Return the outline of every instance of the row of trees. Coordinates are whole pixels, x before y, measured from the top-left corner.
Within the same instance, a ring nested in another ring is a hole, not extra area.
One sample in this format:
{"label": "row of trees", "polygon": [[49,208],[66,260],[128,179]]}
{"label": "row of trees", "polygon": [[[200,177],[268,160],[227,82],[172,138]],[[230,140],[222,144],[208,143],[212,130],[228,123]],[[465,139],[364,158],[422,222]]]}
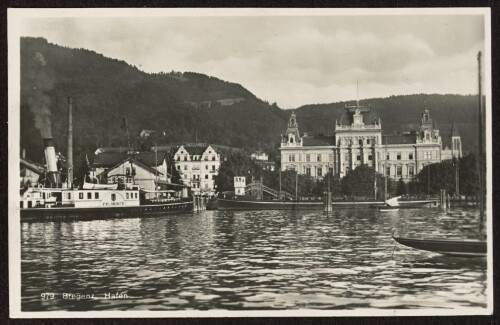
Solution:
{"label": "row of trees", "polygon": [[[218,191],[234,191],[233,181],[235,176],[246,176],[247,185],[252,182],[252,178],[258,179],[262,177],[264,185],[276,190],[280,189],[294,195],[297,189],[297,195],[301,197],[310,196],[320,196],[328,190],[328,184],[333,196],[352,196],[383,199],[385,189],[385,181],[384,176],[378,173],[372,168],[365,165],[360,166],[350,172],[340,180],[338,175],[327,174],[321,179],[316,179],[306,175],[299,175],[294,171],[274,171],[262,170],[260,166],[243,153],[239,152],[226,156],[222,163],[215,181]],[[387,192],[389,196],[403,195],[407,194],[411,195],[438,194],[441,189],[445,189],[449,194],[456,194],[456,184],[458,175],[459,195],[477,195],[479,190],[477,160],[474,155],[468,155],[458,159],[449,160],[425,166],[411,181],[406,182],[401,179],[397,180],[387,179]]]}

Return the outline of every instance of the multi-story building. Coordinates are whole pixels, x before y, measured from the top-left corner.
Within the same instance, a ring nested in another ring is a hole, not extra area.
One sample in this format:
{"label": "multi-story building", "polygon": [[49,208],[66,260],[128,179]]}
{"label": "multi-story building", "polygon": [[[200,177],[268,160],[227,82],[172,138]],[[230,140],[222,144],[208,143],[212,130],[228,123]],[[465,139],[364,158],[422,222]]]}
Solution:
{"label": "multi-story building", "polygon": [[343,177],[350,171],[361,165],[368,165],[380,173],[395,179],[411,180],[425,165],[462,156],[461,139],[454,124],[451,134],[451,149],[444,147],[438,130],[435,129],[428,109],[424,109],[419,129],[401,134],[391,135],[383,135],[381,119],[375,116],[369,107],[363,107],[358,104],[352,106],[346,105],[343,115],[335,123],[333,136],[320,136],[312,137],[305,134],[300,134],[296,115],[292,112],[290,117],[286,134],[282,135],[281,146],[281,170],[295,170],[302,174],[310,175],[317,178],[322,178],[328,172]]}
{"label": "multi-story building", "polygon": [[215,176],[218,175],[218,171],[220,166],[220,155],[212,146],[204,144],[189,144],[179,146],[174,152],[174,159],[176,163],[176,167],[185,185],[190,186],[194,194],[200,194],[215,195]]}
{"label": "multi-story building", "polygon": [[169,160],[168,153],[163,151],[149,151],[143,152],[131,150],[123,150],[120,148],[100,148],[96,150],[90,172],[90,177],[94,179],[98,179],[100,183],[115,183],[120,181],[138,184],[142,189],[149,190],[154,190],[161,183],[168,184],[171,182],[171,178],[168,161]]}

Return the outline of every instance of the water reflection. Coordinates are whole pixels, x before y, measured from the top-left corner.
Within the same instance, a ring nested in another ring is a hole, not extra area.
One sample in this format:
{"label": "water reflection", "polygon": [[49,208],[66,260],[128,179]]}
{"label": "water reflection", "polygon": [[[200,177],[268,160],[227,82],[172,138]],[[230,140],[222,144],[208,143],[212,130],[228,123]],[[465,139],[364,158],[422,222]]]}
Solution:
{"label": "water reflection", "polygon": [[[247,309],[287,309],[308,308],[331,309],[380,308],[454,308],[486,306],[486,260],[453,258],[411,249],[395,244],[391,237],[394,232],[404,235],[424,237],[476,238],[478,214],[472,210],[441,212],[437,210],[403,210],[385,213],[372,210],[347,210],[338,210],[328,216],[311,211],[207,212],[191,215],[168,216],[156,218],[68,222],[22,223],[22,310],[27,311],[50,310],[112,310]],[[95,294],[93,300],[61,299],[63,293]],[[105,299],[104,294],[109,293],[127,293],[128,299],[121,300]],[[44,292],[56,292],[55,300],[42,300],[39,295]]]}

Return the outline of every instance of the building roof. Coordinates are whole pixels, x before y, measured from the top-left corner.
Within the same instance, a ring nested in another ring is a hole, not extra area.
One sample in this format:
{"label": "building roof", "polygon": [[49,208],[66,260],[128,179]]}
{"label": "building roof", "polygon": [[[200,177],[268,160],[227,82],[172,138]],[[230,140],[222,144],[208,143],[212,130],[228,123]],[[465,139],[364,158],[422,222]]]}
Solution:
{"label": "building roof", "polygon": [[376,124],[378,121],[378,119],[374,114],[370,107],[362,106],[346,106],[346,107],[342,115],[338,121],[340,125],[345,125],[347,126],[352,124],[353,122],[353,116],[357,108],[358,109],[359,109],[361,114],[363,115],[363,123],[368,125],[372,124]]}
{"label": "building roof", "polygon": [[130,157],[139,162],[149,167],[155,167],[161,165],[165,159],[168,159],[168,154],[164,151],[157,151],[156,153],[153,151],[148,151],[146,152],[140,152],[129,154],[126,152],[102,152],[95,155],[93,163],[93,167],[99,167],[108,168],[122,162]]}
{"label": "building roof", "polygon": [[389,135],[385,135],[384,134],[382,143],[385,145],[385,144],[389,145],[394,144],[416,144],[417,136],[414,132],[409,134],[405,134]]}
{"label": "building roof", "polygon": [[322,136],[310,137],[312,136],[306,136],[302,138],[303,142],[303,146],[329,146],[334,145],[335,142],[334,137]]}
{"label": "building roof", "polygon": [[205,151],[208,147],[209,146],[184,146],[185,150],[191,155],[199,155],[201,156]]}
{"label": "building roof", "polygon": [[99,174],[98,176],[104,174],[106,174],[110,171],[118,167],[127,161],[129,161],[133,164],[135,164],[148,171],[151,173],[161,175],[163,175],[164,174],[160,172],[155,169],[144,164],[130,157],[126,157],[125,159],[112,166],[108,168],[104,171]]}

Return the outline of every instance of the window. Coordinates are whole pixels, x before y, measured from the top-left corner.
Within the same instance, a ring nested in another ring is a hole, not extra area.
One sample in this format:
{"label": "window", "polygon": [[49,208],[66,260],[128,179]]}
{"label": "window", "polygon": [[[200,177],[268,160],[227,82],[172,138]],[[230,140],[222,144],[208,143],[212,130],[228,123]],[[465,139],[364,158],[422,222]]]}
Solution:
{"label": "window", "polygon": [[67,199],[68,198],[70,201],[71,199],[71,193],[68,193]]}
{"label": "window", "polygon": [[212,165],[212,171],[215,171],[215,165]]}
{"label": "window", "polygon": [[333,168],[329,168],[329,173],[333,175]]}
{"label": "window", "polygon": [[205,169],[208,170],[209,166],[207,165],[205,165]]}
{"label": "window", "polygon": [[430,137],[429,133],[426,133],[426,140],[429,140],[430,138]]}
{"label": "window", "polygon": [[322,167],[318,167],[317,170],[317,176],[320,177],[322,176]]}
{"label": "window", "polygon": [[309,176],[311,175],[311,168],[310,167],[306,167],[305,170],[306,175]]}
{"label": "window", "polygon": [[310,162],[310,154],[306,154],[306,162]]}
{"label": "window", "polygon": [[215,175],[212,175],[212,180],[215,180]]}
{"label": "window", "polygon": [[79,193],[79,199],[83,199],[84,198],[83,193]]}
{"label": "window", "polygon": [[99,199],[99,192],[96,192],[94,193],[95,199]]}
{"label": "window", "polygon": [[402,175],[402,166],[397,166],[396,169],[396,175],[399,177],[403,176]]}
{"label": "window", "polygon": [[129,199],[129,192],[126,192],[126,199]]}
{"label": "window", "polygon": [[409,153],[409,160],[413,160],[413,153]]}
{"label": "window", "polygon": [[372,155],[370,155],[372,154],[368,155],[368,160],[371,161],[372,161]]}
{"label": "window", "polygon": [[363,140],[361,139],[359,139],[358,142],[359,145],[363,145]]}
{"label": "window", "polygon": [[409,176],[413,177],[414,175],[414,166],[409,166],[408,169]]}
{"label": "window", "polygon": [[345,154],[345,161],[349,161],[349,155],[347,154]]}
{"label": "window", "polygon": [[397,160],[401,160],[401,152],[398,152],[397,155]]}
{"label": "window", "polygon": [[216,159],[216,157],[214,155],[212,158],[212,161],[215,161]]}
{"label": "window", "polygon": [[116,200],[116,194],[113,193],[111,196],[111,200],[114,201]]}
{"label": "window", "polygon": [[368,145],[369,145],[371,141],[369,140],[371,139],[367,139],[366,142]]}
{"label": "window", "polygon": [[187,170],[187,165],[184,165],[184,170]]}
{"label": "window", "polygon": [[132,175],[135,176],[136,174],[136,168],[134,167],[132,167]]}
{"label": "window", "polygon": [[361,155],[358,154],[356,157],[357,162],[358,161],[361,161]]}
{"label": "window", "polygon": [[424,153],[425,159],[431,159],[431,152],[426,152]]}
{"label": "window", "polygon": [[209,178],[208,175],[205,175],[205,179],[208,179]]}
{"label": "window", "polygon": [[333,154],[329,154],[329,161],[333,161]]}
{"label": "window", "polygon": [[317,161],[320,162],[321,162],[321,154],[317,154]]}
{"label": "window", "polygon": [[126,167],[126,174],[127,176],[130,175],[130,167]]}
{"label": "window", "polygon": [[390,160],[390,155],[388,152],[386,155],[386,160]]}
{"label": "window", "polygon": [[386,172],[385,176],[390,176],[390,166],[387,166],[386,168]]}
{"label": "window", "polygon": [[290,154],[289,157],[289,162],[294,162],[295,160],[295,154]]}
{"label": "window", "polygon": [[290,143],[293,143],[294,142],[294,138],[292,137],[290,137]]}

